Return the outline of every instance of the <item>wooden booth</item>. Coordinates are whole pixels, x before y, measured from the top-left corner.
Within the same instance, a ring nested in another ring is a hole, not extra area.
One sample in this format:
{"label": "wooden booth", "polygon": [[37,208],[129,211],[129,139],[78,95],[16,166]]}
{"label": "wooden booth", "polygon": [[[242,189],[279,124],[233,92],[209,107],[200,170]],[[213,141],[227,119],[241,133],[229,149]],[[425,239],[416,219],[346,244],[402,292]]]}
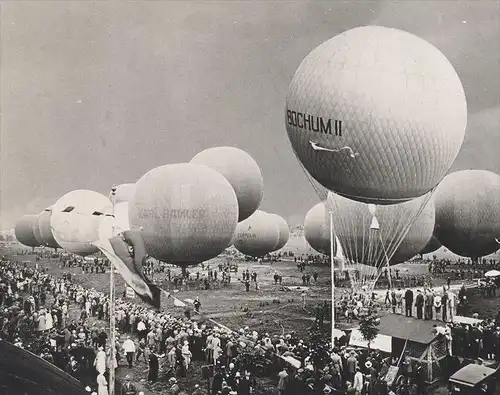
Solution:
{"label": "wooden booth", "polygon": [[[415,367],[418,363],[423,367],[427,384],[432,384],[444,377],[443,371],[447,355],[447,340],[444,336],[436,334],[435,325],[442,326],[445,324],[438,321],[422,320],[397,314],[389,314],[380,318],[379,333],[377,337],[370,345],[371,349],[376,349],[390,354],[394,357],[403,360],[402,355],[405,354],[409,356]],[[349,345],[354,346],[367,347],[367,343],[361,339],[361,335],[357,329],[353,329]]]}

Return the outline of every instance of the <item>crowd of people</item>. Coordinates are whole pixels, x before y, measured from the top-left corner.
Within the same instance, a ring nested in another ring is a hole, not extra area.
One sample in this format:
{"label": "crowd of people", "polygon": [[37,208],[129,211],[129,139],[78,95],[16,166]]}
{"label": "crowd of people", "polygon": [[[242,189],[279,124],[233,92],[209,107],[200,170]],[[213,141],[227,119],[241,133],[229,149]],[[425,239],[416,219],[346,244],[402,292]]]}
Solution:
{"label": "crowd of people", "polygon": [[[299,338],[294,332],[277,335],[256,332],[247,327],[234,332],[223,326],[199,320],[197,316],[175,316],[166,312],[156,312],[141,304],[118,298],[115,311],[117,334],[116,359],[111,362],[107,324],[109,317],[109,302],[106,294],[74,284],[69,273],[58,278],[25,263],[1,260],[0,272],[0,337],[20,347],[26,348],[92,387],[100,395],[107,395],[110,368],[132,369],[137,363],[147,368],[147,385],[143,387],[130,372],[119,383],[119,394],[128,395],[140,394],[139,388],[146,392],[159,384],[167,388],[166,394],[250,395],[258,389],[261,376],[276,377],[276,392],[283,395],[331,394],[382,395],[390,394],[393,389],[385,380],[388,368],[396,362],[379,351],[353,350],[347,346],[345,338],[339,340],[333,348],[319,337],[308,341]],[[441,293],[429,288],[414,294],[411,289],[389,289],[383,303],[372,294],[345,291],[336,306],[348,320],[361,319],[383,304],[394,313],[425,319],[436,319],[444,322],[435,329],[449,338],[449,353],[468,358],[500,359],[500,313],[496,318],[467,324],[451,321],[455,315],[460,313],[459,305],[467,303],[467,292],[463,286],[455,296],[446,285]],[[425,378],[420,372],[421,367],[405,357],[401,361],[402,372],[421,389]],[[196,366],[202,365],[203,379],[189,392],[182,388],[180,377],[193,375],[193,361],[197,361]],[[315,310],[317,328],[321,329],[330,312],[329,304],[321,303]],[[243,274],[245,281],[257,283],[257,276],[245,270]],[[195,309],[198,313],[202,302],[196,297]],[[276,284],[280,281],[279,274],[274,270]]]}
{"label": "crowd of people", "polygon": [[[87,377],[94,377],[88,384],[100,395],[108,394],[107,382],[110,369],[115,369],[123,362],[129,369],[138,363],[148,365],[147,379],[153,386],[158,380],[167,385],[169,393],[183,393],[177,378],[190,374],[193,361],[199,361],[211,367],[207,388],[201,382],[193,393],[250,395],[255,387],[257,376],[264,375],[289,364],[288,357],[306,367],[297,373],[311,390],[311,377],[318,370],[313,368],[313,374],[309,372],[311,366],[315,367],[320,359],[328,361],[329,348],[326,344],[314,343],[308,344],[293,333],[272,336],[267,333],[260,334],[245,327],[235,333],[219,325],[210,325],[185,317],[175,317],[165,312],[156,312],[143,305],[117,298],[115,312],[117,333],[116,360],[110,361],[110,346],[105,322],[109,319],[109,302],[106,294],[72,283],[70,274],[58,278],[24,263],[2,260],[0,267],[1,338],[36,354],[84,382]],[[122,394],[137,394],[137,383],[128,374],[121,387]],[[70,318],[70,307],[79,314]]]}

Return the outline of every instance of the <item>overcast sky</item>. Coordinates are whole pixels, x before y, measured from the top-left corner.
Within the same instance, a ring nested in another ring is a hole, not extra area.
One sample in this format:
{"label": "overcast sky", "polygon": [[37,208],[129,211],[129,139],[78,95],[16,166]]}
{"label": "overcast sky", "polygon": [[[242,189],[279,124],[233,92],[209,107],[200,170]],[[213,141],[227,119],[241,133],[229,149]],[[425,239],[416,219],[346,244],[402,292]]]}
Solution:
{"label": "overcast sky", "polygon": [[350,28],[371,24],[404,29],[433,43],[448,57],[460,76],[467,95],[469,118],[466,139],[453,169],[478,168],[500,172],[500,3],[496,1],[345,1],[334,1],[172,2],[61,2],[1,2],[1,226],[8,229],[20,215],[40,211],[70,190],[83,188],[107,193],[113,184],[134,181],[151,168],[163,164],[189,161],[196,153],[211,146],[230,145],[246,150],[257,160],[263,172],[265,187],[262,209],[282,215],[293,224],[300,223],[308,209],[319,201],[293,154],[284,127],[284,98],[292,77],[301,60],[318,44]]}

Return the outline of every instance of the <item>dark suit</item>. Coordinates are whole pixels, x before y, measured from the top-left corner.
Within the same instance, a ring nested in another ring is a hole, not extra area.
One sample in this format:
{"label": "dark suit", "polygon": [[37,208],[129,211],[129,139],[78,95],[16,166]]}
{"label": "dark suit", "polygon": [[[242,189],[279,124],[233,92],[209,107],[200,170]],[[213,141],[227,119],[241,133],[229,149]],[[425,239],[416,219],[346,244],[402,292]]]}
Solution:
{"label": "dark suit", "polygon": [[422,294],[423,293],[418,293],[416,298],[416,302],[415,304],[417,312],[417,317],[418,319],[422,319],[423,315],[424,297]]}
{"label": "dark suit", "polygon": [[414,295],[412,290],[410,289],[408,289],[405,294],[405,312],[406,316],[412,317],[412,313],[413,301]]}

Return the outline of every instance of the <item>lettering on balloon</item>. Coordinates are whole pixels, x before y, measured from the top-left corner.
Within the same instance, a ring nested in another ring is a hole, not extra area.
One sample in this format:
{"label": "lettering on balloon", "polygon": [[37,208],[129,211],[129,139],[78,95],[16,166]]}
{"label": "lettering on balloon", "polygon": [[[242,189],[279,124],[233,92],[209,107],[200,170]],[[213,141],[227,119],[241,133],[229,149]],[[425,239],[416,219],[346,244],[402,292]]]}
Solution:
{"label": "lettering on balloon", "polygon": [[138,213],[138,217],[144,219],[155,219],[159,220],[178,219],[196,219],[198,220],[204,218],[206,215],[206,209],[172,209],[166,208],[162,209],[161,207],[155,207],[153,208],[147,208],[139,209]]}
{"label": "lettering on balloon", "polygon": [[253,239],[257,239],[257,235],[254,233],[241,233],[238,235],[238,239],[243,240]]}
{"label": "lettering on balloon", "polygon": [[287,110],[287,121],[288,125],[300,128],[306,130],[329,135],[342,136],[342,121],[340,120],[325,119],[321,117],[308,114],[291,110]]}

